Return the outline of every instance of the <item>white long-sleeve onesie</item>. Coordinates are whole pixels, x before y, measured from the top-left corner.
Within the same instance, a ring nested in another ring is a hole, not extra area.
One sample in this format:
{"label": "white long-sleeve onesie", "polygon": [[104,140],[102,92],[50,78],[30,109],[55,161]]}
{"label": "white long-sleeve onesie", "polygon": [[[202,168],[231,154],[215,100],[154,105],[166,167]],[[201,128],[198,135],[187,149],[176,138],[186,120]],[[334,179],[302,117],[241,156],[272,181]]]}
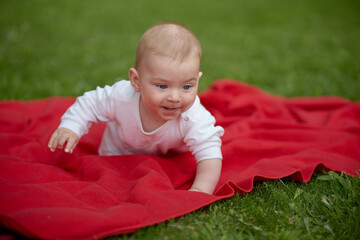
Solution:
{"label": "white long-sleeve onesie", "polygon": [[195,157],[197,162],[207,159],[222,158],[221,149],[221,137],[224,133],[223,127],[215,126],[215,118],[201,105],[198,95],[192,106],[179,117],[173,120],[167,122],[157,129],[152,132],[145,132],[142,127],[139,111],[139,105],[140,93],[135,92],[129,81],[123,80],[116,83],[112,86],[98,87],[96,90],[87,92],[82,96],[77,98],[76,102],[69,108],[63,116],[59,127],[67,128],[75,132],[80,137],[88,132],[88,130],[92,123],[107,122],[107,127],[104,133],[99,149],[99,154],[104,155],[115,155],[145,153],[158,155],[165,154],[170,150],[180,152],[191,151]]}

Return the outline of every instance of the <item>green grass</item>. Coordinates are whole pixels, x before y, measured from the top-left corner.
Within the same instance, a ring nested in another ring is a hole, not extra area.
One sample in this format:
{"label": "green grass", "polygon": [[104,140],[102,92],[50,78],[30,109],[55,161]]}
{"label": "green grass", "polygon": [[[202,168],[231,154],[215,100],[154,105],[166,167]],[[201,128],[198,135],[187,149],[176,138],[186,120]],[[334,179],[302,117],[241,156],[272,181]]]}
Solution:
{"label": "green grass", "polygon": [[360,83],[360,43],[360,4],[357,0],[331,1],[284,1],[274,0],[269,3],[265,0],[241,1],[198,1],[186,0],[173,2],[157,0],[149,1],[126,1],[106,0],[102,2],[92,0],[86,1],[55,1],[39,0],[35,1],[3,0],[0,4],[0,85],[1,99],[33,99],[57,95],[76,96],[99,85],[111,84],[118,79],[127,79],[128,69],[133,65],[137,42],[143,32],[150,26],[160,21],[171,20],[184,22],[197,34],[203,46],[204,55],[201,68],[204,74],[200,87],[202,91],[215,79],[228,77],[254,84],[272,93],[288,96],[338,95],[359,101]]}
{"label": "green grass", "polygon": [[338,175],[332,171],[326,174],[316,174],[308,184],[299,183],[289,179],[277,180],[257,183],[251,193],[215,203],[190,214],[153,226],[143,229],[133,234],[125,235],[121,237],[115,237],[110,239],[222,239],[330,239],[358,239],[360,235],[360,208],[359,204],[360,194],[360,180],[342,174]]}
{"label": "green grass", "polygon": [[[231,0],[227,1],[203,0],[198,1],[188,0],[176,1],[154,0],[121,1],[111,0],[98,1],[92,0],[84,1],[66,0],[58,1],[38,0],[34,1],[2,0],[0,4],[0,99],[15,99],[28,100],[56,96],[77,96],[99,85],[111,84],[120,79],[127,79],[128,69],[133,66],[137,42],[143,32],[152,25],[160,21],[180,21],[189,26],[199,38],[203,47],[202,70],[204,74],[199,89],[205,90],[217,78],[233,78],[256,85],[271,93],[286,96],[306,96],[337,95],[353,100],[360,100],[360,2],[355,0],[305,0],[301,1],[289,0],[255,0],[249,1]],[[211,205],[191,214],[143,229],[133,234],[119,236],[114,239],[321,239],[357,239],[360,235],[359,188],[360,180],[346,176],[339,176],[332,174],[318,175],[307,184],[298,183],[287,179],[258,183],[250,194],[234,197]]]}

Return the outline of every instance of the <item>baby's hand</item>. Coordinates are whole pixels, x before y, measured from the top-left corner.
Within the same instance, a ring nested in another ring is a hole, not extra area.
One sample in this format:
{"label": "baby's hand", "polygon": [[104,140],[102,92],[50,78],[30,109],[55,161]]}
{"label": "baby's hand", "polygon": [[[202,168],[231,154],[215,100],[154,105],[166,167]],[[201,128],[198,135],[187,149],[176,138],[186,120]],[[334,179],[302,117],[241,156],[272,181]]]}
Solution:
{"label": "baby's hand", "polygon": [[75,147],[79,141],[79,136],[74,132],[68,129],[64,128],[58,128],[52,135],[49,141],[48,146],[53,153],[57,148],[61,149],[64,147],[65,143],[67,143],[64,151],[70,153],[72,153]]}

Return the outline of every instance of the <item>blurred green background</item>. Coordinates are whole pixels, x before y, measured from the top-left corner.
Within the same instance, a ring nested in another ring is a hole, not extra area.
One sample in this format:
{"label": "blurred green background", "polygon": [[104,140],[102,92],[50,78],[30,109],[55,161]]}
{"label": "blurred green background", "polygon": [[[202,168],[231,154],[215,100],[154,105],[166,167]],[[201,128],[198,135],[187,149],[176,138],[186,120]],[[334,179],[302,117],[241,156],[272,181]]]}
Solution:
{"label": "blurred green background", "polygon": [[231,0],[218,1],[212,0],[184,0],[180,1],[146,0],[129,1],[119,0],[86,1],[74,0],[51,1],[47,0],[0,0],[0,99],[35,99],[53,96],[77,96],[96,87],[111,84],[120,79],[128,79],[128,69],[133,66],[137,43],[140,37],[147,28],[161,21],[179,21],[188,26],[198,37],[203,47],[203,56],[201,68],[204,74],[200,86],[200,91],[208,87],[211,82],[220,78],[232,78],[253,84],[271,93],[287,96],[304,96],[337,95],[359,101],[360,84],[360,1],[352,0],[306,0],[302,1],[288,0],[255,0],[251,1]]}

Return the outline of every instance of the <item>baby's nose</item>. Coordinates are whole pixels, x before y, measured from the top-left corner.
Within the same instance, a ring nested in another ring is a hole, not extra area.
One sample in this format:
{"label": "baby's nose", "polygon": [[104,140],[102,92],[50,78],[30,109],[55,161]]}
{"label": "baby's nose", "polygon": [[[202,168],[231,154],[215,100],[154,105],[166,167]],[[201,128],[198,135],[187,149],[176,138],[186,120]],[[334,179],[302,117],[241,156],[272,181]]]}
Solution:
{"label": "baby's nose", "polygon": [[168,96],[167,99],[168,101],[175,102],[179,102],[180,100],[180,95],[179,90],[175,90],[175,89],[171,91],[170,91]]}

